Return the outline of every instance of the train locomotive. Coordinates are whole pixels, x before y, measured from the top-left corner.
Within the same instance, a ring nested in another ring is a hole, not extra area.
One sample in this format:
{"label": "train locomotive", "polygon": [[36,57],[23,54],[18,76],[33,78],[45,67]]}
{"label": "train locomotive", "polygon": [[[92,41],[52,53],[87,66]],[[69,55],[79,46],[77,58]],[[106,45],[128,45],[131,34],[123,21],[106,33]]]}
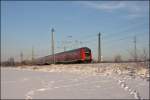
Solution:
{"label": "train locomotive", "polygon": [[[56,64],[63,63],[63,64],[66,63],[90,63],[92,60],[92,55],[91,50],[87,47],[83,47],[76,49],[63,52],[54,54],[54,60]],[[53,62],[53,55],[47,55],[49,56],[41,57],[39,58],[34,60],[33,63],[39,65],[43,65],[52,64]]]}

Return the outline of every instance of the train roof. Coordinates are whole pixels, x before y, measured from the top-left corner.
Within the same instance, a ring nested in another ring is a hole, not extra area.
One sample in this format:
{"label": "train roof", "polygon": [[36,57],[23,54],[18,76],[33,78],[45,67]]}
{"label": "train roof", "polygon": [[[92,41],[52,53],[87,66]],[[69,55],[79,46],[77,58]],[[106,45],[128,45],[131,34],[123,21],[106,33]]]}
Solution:
{"label": "train roof", "polygon": [[[82,49],[86,49],[91,50],[87,47],[83,47],[75,49],[74,49],[62,52],[56,53],[55,56],[57,54],[69,52],[78,50]],[[50,56],[49,54],[48,56]]]}
{"label": "train roof", "polygon": [[[76,51],[82,49],[86,49],[91,50],[87,47],[81,47],[76,49],[75,49],[62,52],[56,53],[55,55],[68,52]],[[40,59],[51,56],[53,55],[49,55],[47,56],[46,56],[38,58],[36,59]]]}

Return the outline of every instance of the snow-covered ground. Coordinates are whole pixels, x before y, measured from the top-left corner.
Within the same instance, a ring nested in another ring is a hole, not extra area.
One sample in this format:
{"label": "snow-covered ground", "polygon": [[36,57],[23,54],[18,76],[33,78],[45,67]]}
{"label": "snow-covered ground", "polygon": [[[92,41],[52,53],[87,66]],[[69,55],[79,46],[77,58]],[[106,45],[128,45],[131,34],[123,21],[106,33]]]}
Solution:
{"label": "snow-covered ground", "polygon": [[106,63],[104,64],[72,64],[64,65],[62,64],[58,65],[36,66],[28,66],[13,68],[12,67],[6,68],[1,68],[1,99],[149,99],[149,69],[141,64],[136,64],[132,63],[128,64],[129,63],[122,64],[110,63]]}

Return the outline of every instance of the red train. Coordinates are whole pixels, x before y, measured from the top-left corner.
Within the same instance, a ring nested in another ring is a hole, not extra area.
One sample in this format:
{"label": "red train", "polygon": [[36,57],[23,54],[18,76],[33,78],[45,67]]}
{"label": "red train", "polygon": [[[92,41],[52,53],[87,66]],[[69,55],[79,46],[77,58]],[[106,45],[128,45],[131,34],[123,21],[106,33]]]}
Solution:
{"label": "red train", "polygon": [[[86,47],[84,47],[76,49],[63,52],[59,53],[57,53],[54,55],[55,61],[55,63],[90,63],[92,60],[92,54],[90,49]],[[34,60],[34,64],[40,64],[38,65],[48,64],[52,64],[53,62],[53,55],[47,55],[49,56],[42,57]]]}

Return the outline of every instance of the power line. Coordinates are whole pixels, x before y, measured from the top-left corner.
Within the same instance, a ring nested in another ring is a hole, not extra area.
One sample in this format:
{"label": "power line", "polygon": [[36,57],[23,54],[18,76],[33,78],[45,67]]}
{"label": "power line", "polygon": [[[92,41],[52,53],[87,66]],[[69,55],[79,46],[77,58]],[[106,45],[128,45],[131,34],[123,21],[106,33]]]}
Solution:
{"label": "power line", "polygon": [[89,38],[94,37],[97,35],[95,34],[89,34],[91,35],[86,35],[78,37],[81,39],[81,38],[84,39],[82,38],[86,39]]}
{"label": "power line", "polygon": [[[108,48],[109,47],[109,48],[117,44],[115,42],[120,43],[119,41],[125,40],[130,38],[127,37],[126,38],[123,38],[118,40],[114,42],[111,42],[111,45],[110,42],[109,43],[107,43],[107,45],[104,45],[105,48]],[[112,43],[115,43],[115,44],[112,44]],[[122,44],[120,44],[121,46]]]}
{"label": "power line", "polygon": [[127,39],[131,38],[131,36],[126,36],[128,37],[118,38],[120,39],[115,39],[110,41],[106,41],[105,44],[116,43],[114,42],[120,43],[118,41],[126,40]]}
{"label": "power line", "polygon": [[86,43],[97,42],[92,40],[96,40],[95,36],[94,38],[88,39],[85,41],[83,41],[81,42]]}
{"label": "power line", "polygon": [[[114,39],[110,41],[104,42],[108,44],[109,43],[116,42],[128,39],[134,36],[132,35],[134,34],[130,34],[126,36],[126,37]],[[137,35],[140,36],[144,36],[140,33],[135,34]],[[139,35],[140,34],[142,35]]]}
{"label": "power line", "polygon": [[130,30],[136,29],[137,28],[141,26],[142,26],[144,25],[142,24],[147,25],[144,23],[140,24],[136,24],[136,26],[127,28],[127,29],[122,31],[110,34],[104,35],[105,38],[112,37],[119,33],[124,33],[129,31]]}

